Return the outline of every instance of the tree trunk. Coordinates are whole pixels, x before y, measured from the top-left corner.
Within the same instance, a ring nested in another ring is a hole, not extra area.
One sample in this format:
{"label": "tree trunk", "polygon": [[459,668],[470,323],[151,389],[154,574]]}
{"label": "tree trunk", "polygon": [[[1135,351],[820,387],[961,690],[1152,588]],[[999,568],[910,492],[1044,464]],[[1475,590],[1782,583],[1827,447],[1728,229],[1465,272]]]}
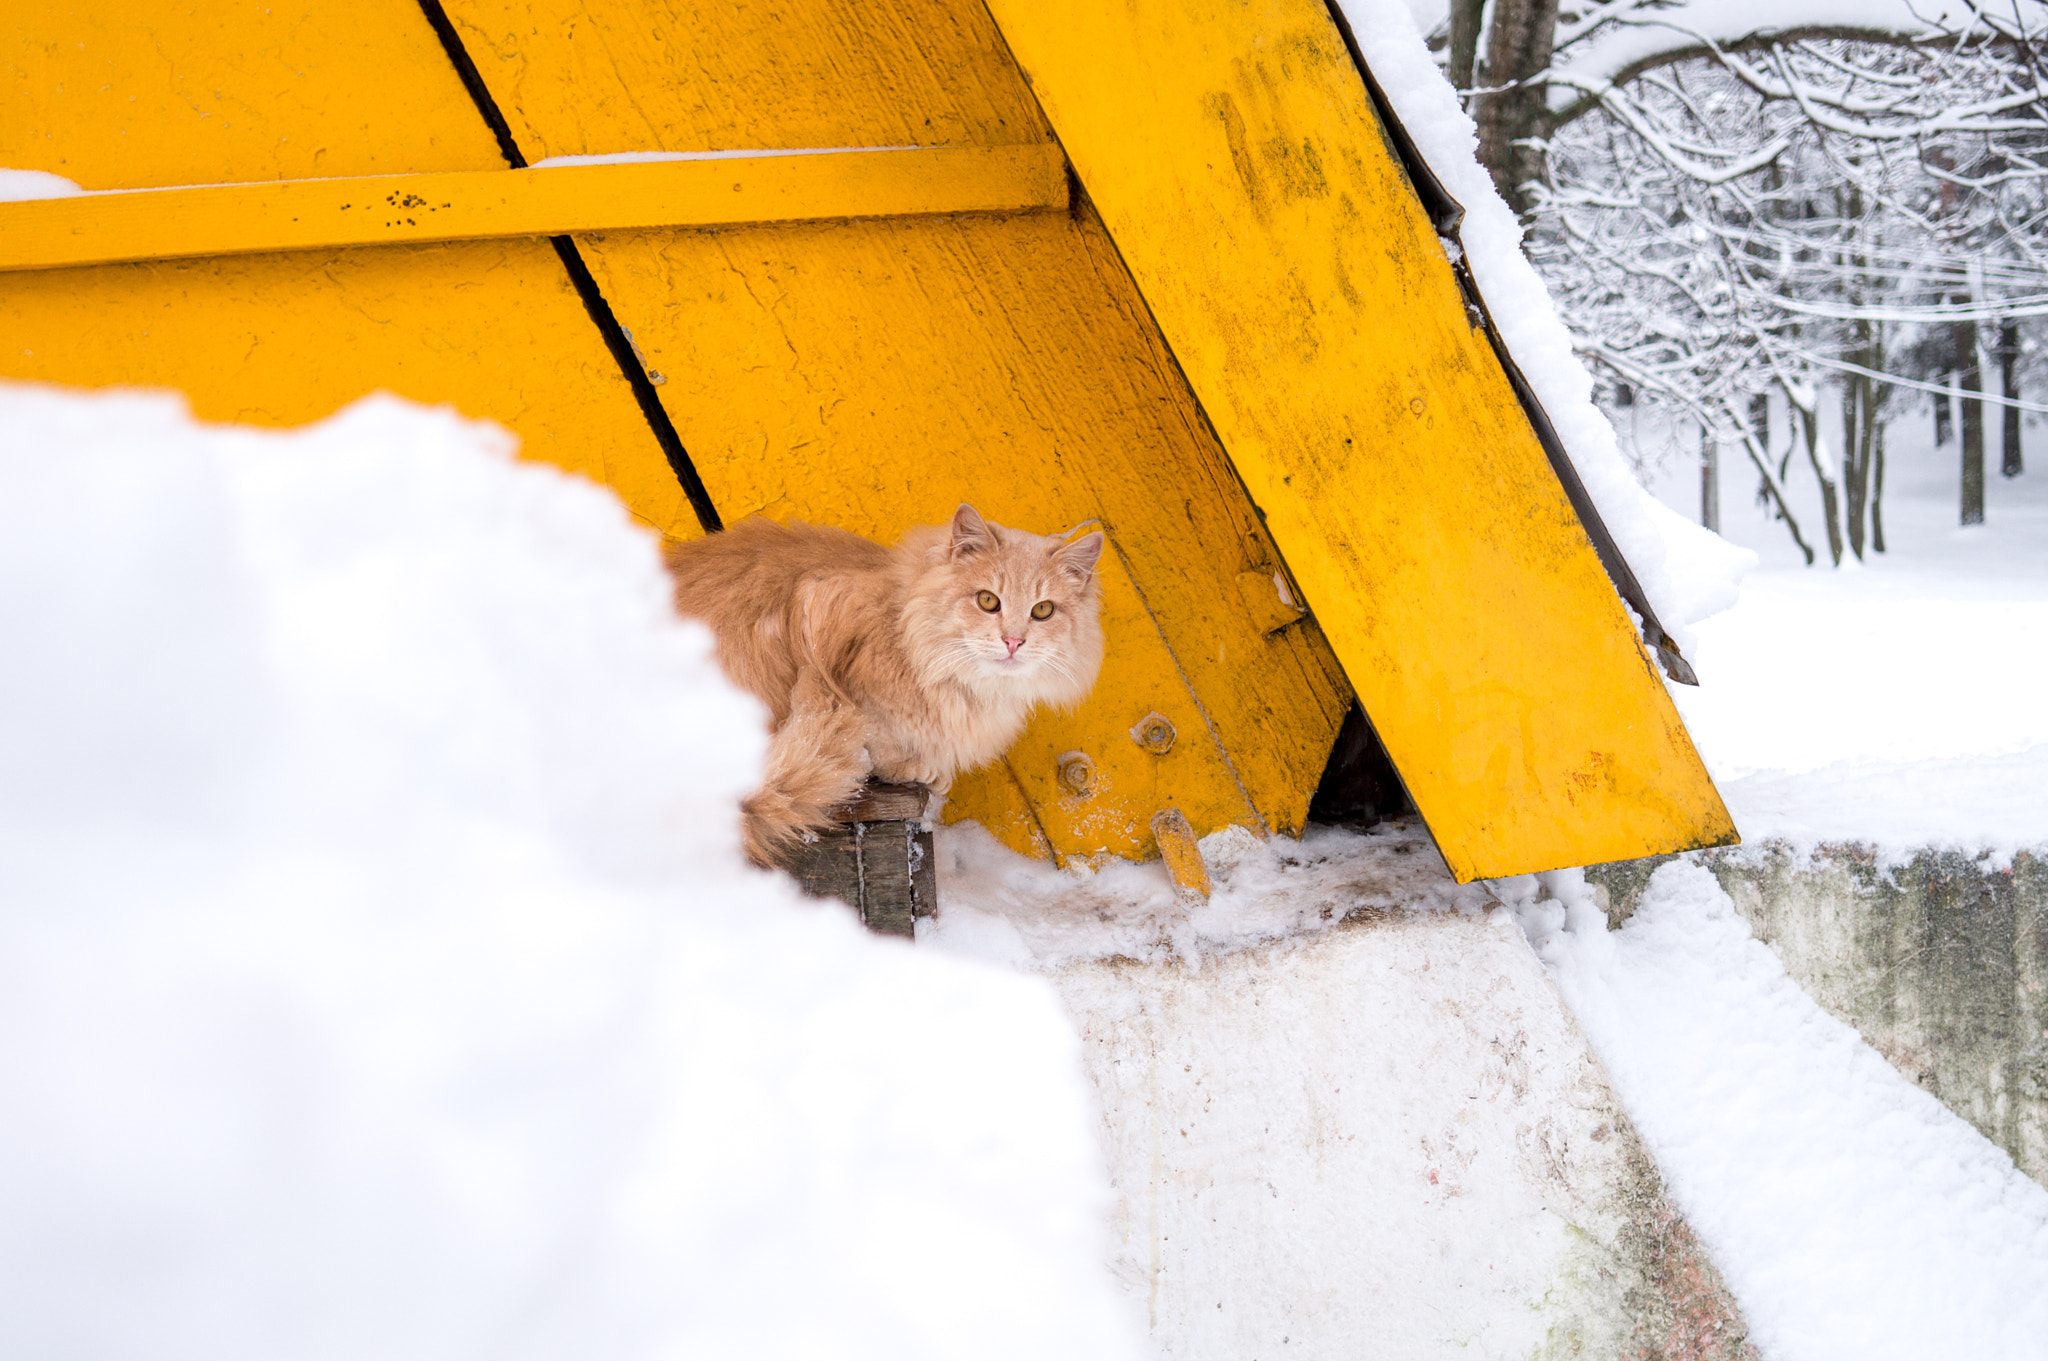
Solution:
{"label": "tree trunk", "polygon": [[[1791,537],[1805,558],[1806,565],[1811,566],[1815,559],[1814,552],[1804,539],[1797,522],[1786,502],[1780,479],[1772,472],[1767,444],[1768,426],[1766,421],[1756,433],[1744,433],[1743,446],[1759,475],[1758,501],[1772,507],[1776,517],[1785,524]],[[1756,413],[1756,402],[1752,401],[1752,416]]]}
{"label": "tree trunk", "polygon": [[1967,526],[1985,523],[1983,404],[1976,395],[1982,392],[1982,376],[1977,346],[1977,328],[1974,320],[1952,323],[1960,372],[1961,488],[1960,523]]}
{"label": "tree trunk", "polygon": [[1454,89],[1462,93],[1472,88],[1477,49],[1485,10],[1485,0],[1451,0],[1449,18],[1449,42],[1447,75]]}
{"label": "tree trunk", "polygon": [[1709,530],[1718,533],[1720,529],[1718,461],[1718,446],[1707,426],[1703,424],[1701,431],[1700,471],[1701,477],[1701,525]]}
{"label": "tree trunk", "polygon": [[1870,503],[1871,539],[1873,550],[1880,553],[1886,552],[1881,513],[1881,506],[1885,465],[1885,428],[1881,425],[1875,430],[1873,460],[1873,489]]}
{"label": "tree trunk", "polygon": [[1543,180],[1546,162],[1542,146],[1530,144],[1546,134],[1546,87],[1541,83],[1523,84],[1550,66],[1559,7],[1558,0],[1495,0],[1481,84],[1491,91],[1472,100],[1479,135],[1478,158],[1487,167],[1504,199],[1519,215],[1529,212],[1534,198],[1523,186]]}
{"label": "tree trunk", "polygon": [[[1949,397],[1946,391],[1935,393],[1933,400],[1935,442],[1938,447],[1946,445],[1952,437],[1953,425],[1952,411]],[[1944,386],[1952,381],[1952,375],[1944,374],[1942,378]]]}
{"label": "tree trunk", "polygon": [[2019,399],[2018,366],[2020,355],[2020,338],[2017,318],[2006,318],[2000,324],[1997,346],[2002,382],[2002,393],[2008,403],[2003,410],[2001,474],[2006,478],[2016,477],[2024,471],[2021,438],[2021,411],[2015,404]]}
{"label": "tree trunk", "polygon": [[1843,544],[1838,487],[1827,466],[1828,460],[1822,445],[1818,419],[1818,401],[1811,407],[1802,405],[1795,400],[1792,405],[1803,431],[1811,466],[1820,485],[1832,564],[1839,567],[1842,559]]}
{"label": "tree trunk", "polygon": [[[1861,375],[1849,375],[1842,391],[1843,464],[1843,484],[1846,502],[1846,532],[1851,552],[1860,560],[1864,557],[1864,524],[1870,466],[1867,461],[1871,412],[1868,397],[1869,380]],[[1867,352],[1859,352],[1860,358],[1867,359]]]}

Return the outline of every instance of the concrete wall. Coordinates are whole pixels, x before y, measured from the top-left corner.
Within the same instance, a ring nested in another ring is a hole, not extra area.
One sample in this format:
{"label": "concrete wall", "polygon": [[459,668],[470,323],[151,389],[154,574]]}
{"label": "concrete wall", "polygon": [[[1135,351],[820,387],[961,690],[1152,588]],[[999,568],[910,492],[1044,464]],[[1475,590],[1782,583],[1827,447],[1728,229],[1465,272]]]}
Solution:
{"label": "concrete wall", "polygon": [[1319,935],[1207,958],[1199,966],[1119,960],[1070,964],[1053,975],[1082,1033],[1118,1197],[1119,1274],[1146,1313],[1158,1355],[1179,1358],[1631,1358],[1753,1358],[1738,1311],[1714,1267],[1666,1199],[1659,1178],[1539,962],[1501,915],[1370,913]]}
{"label": "concrete wall", "polygon": [[[2033,1178],[2048,1184],[2048,863],[2038,854],[2021,853],[2006,869],[1951,851],[1924,851],[1903,865],[1884,868],[1870,851],[1852,846],[1823,848],[1810,857],[1770,844],[1697,854],[1729,892],[1738,910],[1816,1002],[1857,1029],[1872,1046],[2005,1150]],[[1625,921],[1661,858],[1594,867],[1586,875],[1605,894],[1611,923]]]}

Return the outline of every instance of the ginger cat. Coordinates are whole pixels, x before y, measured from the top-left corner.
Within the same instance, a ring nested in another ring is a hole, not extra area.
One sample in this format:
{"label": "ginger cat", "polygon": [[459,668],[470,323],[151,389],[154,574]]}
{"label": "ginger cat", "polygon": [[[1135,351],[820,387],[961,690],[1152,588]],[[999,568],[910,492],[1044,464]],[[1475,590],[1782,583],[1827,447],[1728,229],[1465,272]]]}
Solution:
{"label": "ginger cat", "polygon": [[712,627],[725,673],[769,706],[772,736],[762,788],[743,802],[743,840],[749,858],[763,865],[832,821],[828,810],[852,797],[865,777],[922,782],[943,797],[957,775],[998,757],[1013,743],[1038,705],[1072,707],[1091,691],[1103,656],[1096,572],[1105,537],[1097,531],[1070,542],[991,524],[964,503],[948,525],[913,528],[893,550],[839,528],[750,518],[723,532],[668,546],[678,611]]}

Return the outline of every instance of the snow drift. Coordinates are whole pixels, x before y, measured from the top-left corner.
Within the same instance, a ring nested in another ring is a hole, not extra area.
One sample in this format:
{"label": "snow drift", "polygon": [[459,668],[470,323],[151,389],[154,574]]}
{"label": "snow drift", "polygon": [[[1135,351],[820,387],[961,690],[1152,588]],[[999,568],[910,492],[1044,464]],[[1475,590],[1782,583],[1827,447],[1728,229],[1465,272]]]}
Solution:
{"label": "snow drift", "polygon": [[1043,982],[870,939],[837,906],[809,903],[738,856],[733,800],[755,780],[764,742],[759,711],[716,673],[705,632],[672,618],[654,545],[607,492],[543,466],[517,463],[502,431],[378,396],[296,433],[199,426],[172,397],[0,390],[0,1089],[0,1353],[28,1357],[522,1356],[1101,1357],[1129,1355],[1132,1330],[1103,1273],[1105,1187],[1070,1028]]}

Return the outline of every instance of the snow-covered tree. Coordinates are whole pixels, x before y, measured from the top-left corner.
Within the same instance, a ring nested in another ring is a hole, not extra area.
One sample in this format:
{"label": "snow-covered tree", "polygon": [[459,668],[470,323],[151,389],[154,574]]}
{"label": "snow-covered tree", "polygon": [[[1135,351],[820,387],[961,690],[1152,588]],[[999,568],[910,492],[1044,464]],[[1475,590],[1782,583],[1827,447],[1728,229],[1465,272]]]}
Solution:
{"label": "snow-covered tree", "polygon": [[[1921,9],[1895,0],[1507,0],[1454,0],[1438,32],[1449,76],[1469,93],[1485,162],[1531,226],[1531,249],[1582,345],[1614,396],[1645,400],[1698,426],[1707,452],[1740,448],[1757,474],[1760,494],[1814,560],[1784,492],[1797,455],[1819,484],[1829,557],[1881,549],[1884,427],[1918,392],[1956,390],[1962,406],[1963,522],[1982,520],[1985,402],[2004,407],[2002,471],[2017,476],[2025,327],[2048,310],[2048,5],[2012,0],[1997,14],[1966,0]],[[1820,411],[1824,393],[1840,394],[1842,449],[1830,448]],[[1773,392],[1792,416],[1782,449],[1766,421]],[[1979,396],[1996,366],[1999,390]]]}

